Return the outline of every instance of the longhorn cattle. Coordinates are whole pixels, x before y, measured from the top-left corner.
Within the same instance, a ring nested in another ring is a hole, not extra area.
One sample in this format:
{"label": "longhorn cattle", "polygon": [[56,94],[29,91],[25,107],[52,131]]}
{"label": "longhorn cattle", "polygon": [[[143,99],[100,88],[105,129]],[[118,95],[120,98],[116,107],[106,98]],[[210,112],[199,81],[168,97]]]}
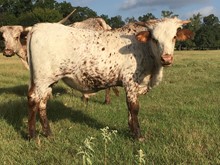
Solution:
{"label": "longhorn cattle", "polygon": [[[21,60],[26,69],[29,69],[28,61],[27,56],[26,43],[26,39],[28,32],[32,29],[31,25],[30,27],[26,27],[18,25],[14,25],[12,26],[4,26],[0,27],[0,31],[2,34],[4,41],[5,45],[5,49],[3,51],[3,55],[7,57],[10,57],[14,55],[17,55]],[[75,11],[74,9],[71,13],[57,23],[63,24]]]}
{"label": "longhorn cattle", "polygon": [[[97,31],[110,30],[111,30],[111,27],[103,20],[105,19],[99,18],[89,18],[85,20],[80,22],[76,22],[68,26],[75,28],[88,29]],[[104,103],[107,104],[111,103],[110,102],[110,88],[107,88],[105,91],[105,99]],[[90,93],[92,94],[83,94],[82,99],[87,102],[91,95],[94,95],[94,93]],[[119,94],[118,88],[114,87],[112,89],[114,92],[117,97]]]}
{"label": "longhorn cattle", "polygon": [[140,32],[135,35],[125,31],[94,31],[68,27],[58,24],[42,23],[34,26],[28,36],[28,54],[30,70],[30,85],[28,91],[28,103],[29,107],[28,126],[29,138],[36,137],[36,114],[39,112],[40,119],[45,136],[51,135],[51,131],[46,113],[46,105],[54,83],[62,79],[67,85],[84,93],[91,93],[114,86],[123,86],[126,93],[126,99],[128,110],[128,124],[135,139],[143,140],[140,129],[138,118],[139,106],[138,95],[146,92],[161,81],[163,73],[163,67],[171,65],[173,62],[174,47],[176,40],[184,40],[192,38],[192,32],[186,29],[178,29],[183,25],[191,21],[183,21],[177,18],[167,18],[148,22],[142,24],[142,26],[146,26],[148,30]]}
{"label": "longhorn cattle", "polygon": [[[5,48],[3,51],[3,55],[7,57],[10,57],[16,54],[19,57],[26,69],[29,69],[27,54],[26,45],[26,37],[28,33],[31,29],[33,27],[25,27],[17,25],[13,26],[2,26],[0,29],[0,33],[1,31],[5,42]],[[81,22],[76,22],[68,26],[72,27],[88,29],[95,30],[109,30],[112,28],[101,18],[90,18]],[[105,99],[104,103],[109,104],[110,102],[110,88],[107,88],[105,92]],[[82,99],[86,102],[88,102],[89,97],[94,94],[83,94]],[[72,15],[75,10],[74,10],[66,17],[57,23],[59,23],[63,24],[71,15]],[[117,96],[119,95],[119,92],[117,88],[113,87],[112,89]]]}
{"label": "longhorn cattle", "polygon": [[25,27],[17,25],[13,26],[2,26],[0,29],[0,33],[1,31],[4,41],[5,45],[5,49],[3,51],[3,55],[7,57],[10,57],[16,54],[21,60],[26,69],[29,69],[27,56],[26,43],[26,37],[29,31],[32,27]]}

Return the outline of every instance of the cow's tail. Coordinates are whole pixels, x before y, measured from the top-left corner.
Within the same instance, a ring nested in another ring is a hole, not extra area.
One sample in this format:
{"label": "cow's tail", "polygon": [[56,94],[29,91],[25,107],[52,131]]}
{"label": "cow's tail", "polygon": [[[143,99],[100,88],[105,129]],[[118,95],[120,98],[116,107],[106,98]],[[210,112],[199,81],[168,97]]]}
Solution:
{"label": "cow's tail", "polygon": [[[33,31],[32,30],[28,33],[27,38],[27,55],[29,68],[30,74],[30,83],[33,83],[33,78],[32,77],[33,73],[32,75],[33,71],[32,59],[31,50],[31,43]],[[30,85],[29,86],[30,88]]]}

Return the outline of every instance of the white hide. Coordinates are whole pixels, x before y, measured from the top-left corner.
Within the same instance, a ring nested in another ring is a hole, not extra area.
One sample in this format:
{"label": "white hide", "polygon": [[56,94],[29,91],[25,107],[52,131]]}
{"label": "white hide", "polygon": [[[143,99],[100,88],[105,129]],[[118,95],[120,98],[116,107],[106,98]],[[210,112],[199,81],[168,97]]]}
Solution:
{"label": "white hide", "polygon": [[[160,80],[162,77],[162,66],[160,63],[160,57],[163,52],[173,53],[173,50],[170,49],[174,44],[172,40],[176,33],[176,29],[180,26],[177,19],[168,19],[170,20],[162,21],[150,28],[154,38],[158,40],[159,46],[151,41],[147,44],[138,42],[134,35],[127,35],[123,33],[115,31],[99,32],[81,29],[67,27],[59,24],[52,24],[48,23],[38,24],[31,30],[29,41],[30,45],[29,50],[31,72],[31,82],[36,85],[39,97],[44,97],[49,86],[60,79],[64,79],[67,83],[69,85],[76,89],[86,93],[96,92],[100,89],[113,86],[122,85],[132,91],[135,96],[138,92],[139,94],[137,86],[142,88],[143,84],[147,86],[157,83],[149,83],[150,79],[154,79],[159,76]],[[93,84],[99,76],[99,84]],[[134,91],[130,88],[137,88]],[[169,29],[164,30],[164,26]],[[155,59],[152,58],[153,55]]]}

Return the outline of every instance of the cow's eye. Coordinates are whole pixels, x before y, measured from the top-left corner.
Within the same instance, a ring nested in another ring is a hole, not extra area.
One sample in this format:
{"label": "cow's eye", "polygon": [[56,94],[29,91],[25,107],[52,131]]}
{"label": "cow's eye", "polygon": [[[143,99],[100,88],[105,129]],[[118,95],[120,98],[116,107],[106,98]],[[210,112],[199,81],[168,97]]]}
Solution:
{"label": "cow's eye", "polygon": [[15,36],[15,40],[19,40],[19,39],[18,35],[16,38]]}

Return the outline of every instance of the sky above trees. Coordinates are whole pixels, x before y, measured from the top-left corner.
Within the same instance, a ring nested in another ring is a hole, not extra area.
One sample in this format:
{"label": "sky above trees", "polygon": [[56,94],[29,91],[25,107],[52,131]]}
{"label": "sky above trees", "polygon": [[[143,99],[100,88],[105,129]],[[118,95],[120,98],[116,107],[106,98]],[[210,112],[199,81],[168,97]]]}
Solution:
{"label": "sky above trees", "polygon": [[[0,0],[0,26],[9,25],[16,25],[31,26],[37,23],[42,22],[57,22],[70,13],[74,8],[77,11],[67,20],[66,25],[76,22],[82,21],[89,18],[101,17],[113,28],[118,28],[124,25],[129,22],[142,21],[147,21],[150,19],[165,17],[171,18],[176,16],[182,19],[180,13],[174,11],[180,4],[176,5],[172,4],[173,10],[165,10],[161,10],[159,16],[151,12],[146,12],[141,15],[137,15],[135,19],[132,13],[127,17],[122,18],[121,15],[114,15],[114,16],[106,14],[106,12],[100,13],[98,11],[94,10],[88,6],[84,7],[72,4],[68,2],[61,2],[54,0]],[[203,15],[198,12],[189,17],[184,19],[190,19],[191,23],[186,26],[190,29],[195,33],[195,37],[192,41],[180,42],[176,44],[178,49],[220,49],[220,24],[218,16],[214,12]],[[121,10],[128,10],[133,5],[133,7],[138,9],[140,4],[144,6],[146,2],[140,3],[142,1],[139,0],[137,4],[125,4],[120,6]],[[158,6],[155,1],[159,2],[160,0],[152,1],[152,5]],[[207,0],[200,0],[205,4]],[[0,37],[0,45],[2,45],[3,39],[2,41]],[[95,0],[89,0],[91,2],[95,2]],[[167,0],[168,3],[172,0]],[[108,4],[103,5],[108,7]],[[83,1],[88,3],[89,1]],[[109,10],[112,8],[109,6]],[[135,2],[137,0],[132,0]],[[179,0],[179,2],[183,0]],[[186,2],[189,0],[185,0]]]}
{"label": "sky above trees", "polygon": [[[70,2],[73,6],[79,6],[84,7],[86,6],[97,12],[98,15],[104,14],[109,16],[112,17],[117,15],[121,15],[124,19],[127,17],[131,17],[133,16],[137,18],[139,16],[143,15],[147,13],[151,13],[157,17],[158,18],[162,17],[161,16],[161,11],[163,10],[167,10],[172,11],[176,14],[178,14],[181,19],[186,19],[190,17],[194,14],[200,13],[202,16],[206,16],[210,14],[213,14],[220,18],[220,11],[219,13],[220,5],[220,0],[66,0],[66,2]],[[58,2],[63,2],[63,0],[58,0]]]}

